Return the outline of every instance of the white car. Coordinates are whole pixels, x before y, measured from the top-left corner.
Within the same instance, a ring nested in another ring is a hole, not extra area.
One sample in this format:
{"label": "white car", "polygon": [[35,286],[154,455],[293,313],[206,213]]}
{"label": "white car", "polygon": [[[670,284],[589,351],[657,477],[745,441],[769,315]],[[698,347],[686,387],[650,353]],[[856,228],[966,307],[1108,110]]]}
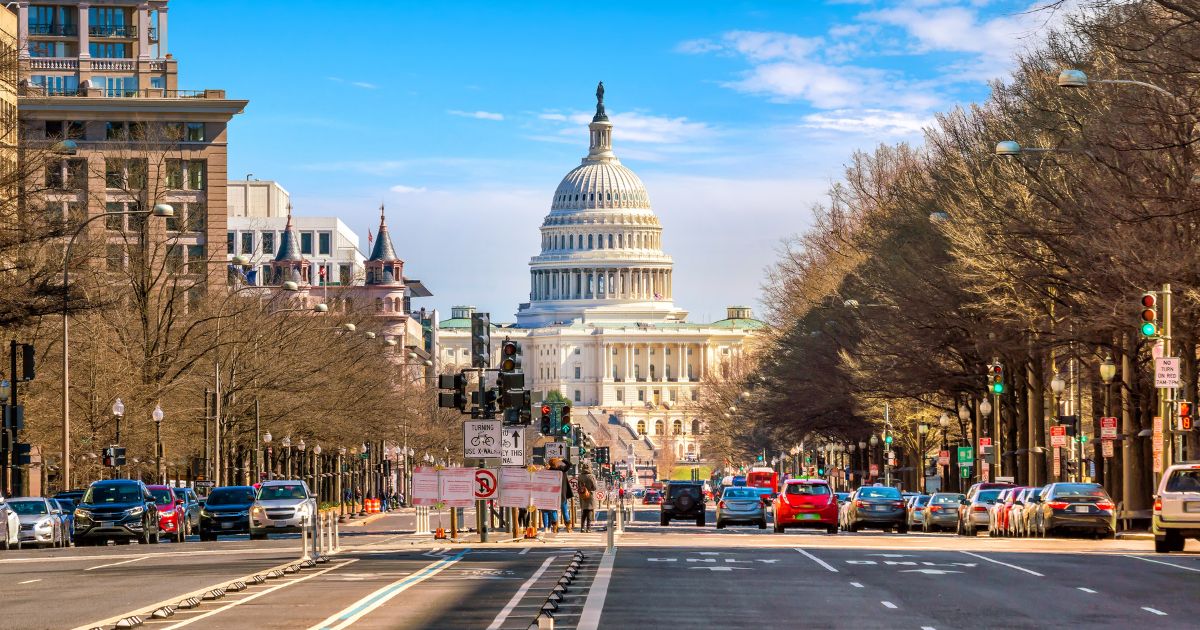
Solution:
{"label": "white car", "polygon": [[0,549],[8,550],[13,547],[20,548],[20,518],[5,500],[3,496],[0,496]]}
{"label": "white car", "polygon": [[1163,475],[1154,502],[1152,528],[1155,539],[1155,552],[1166,553],[1183,550],[1186,538],[1200,539],[1200,464],[1194,463],[1172,465]]}
{"label": "white car", "polygon": [[266,539],[269,533],[297,533],[314,522],[317,508],[316,500],[303,480],[274,480],[262,482],[255,502],[250,510],[250,538],[253,540]]}

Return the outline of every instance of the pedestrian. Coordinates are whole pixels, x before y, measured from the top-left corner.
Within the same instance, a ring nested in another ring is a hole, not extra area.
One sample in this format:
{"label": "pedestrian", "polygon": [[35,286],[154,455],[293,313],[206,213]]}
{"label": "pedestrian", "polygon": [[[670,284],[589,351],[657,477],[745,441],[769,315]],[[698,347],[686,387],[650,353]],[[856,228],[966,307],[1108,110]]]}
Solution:
{"label": "pedestrian", "polygon": [[592,476],[589,463],[583,462],[580,467],[580,473],[577,479],[577,483],[579,490],[579,498],[581,514],[581,527],[583,532],[590,532],[591,524],[595,502],[595,493],[597,486],[595,478]]}
{"label": "pedestrian", "polygon": [[560,459],[556,469],[563,473],[561,488],[561,507],[562,523],[568,533],[572,531],[571,515],[570,510],[571,499],[575,497],[569,482],[568,473],[570,466],[566,461]]}

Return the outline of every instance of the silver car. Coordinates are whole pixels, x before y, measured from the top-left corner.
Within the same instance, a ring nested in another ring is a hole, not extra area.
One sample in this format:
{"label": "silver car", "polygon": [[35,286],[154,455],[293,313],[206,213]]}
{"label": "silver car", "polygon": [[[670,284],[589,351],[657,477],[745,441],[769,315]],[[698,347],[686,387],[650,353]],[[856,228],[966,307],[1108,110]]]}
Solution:
{"label": "silver car", "polygon": [[767,524],[766,508],[763,499],[763,495],[757,488],[741,487],[729,487],[724,490],[718,503],[716,514],[716,529],[724,529],[727,524],[735,523],[750,524],[757,524],[760,529],[765,529]]}
{"label": "silver car", "polygon": [[936,493],[931,496],[929,501],[923,510],[922,528],[924,532],[930,533],[938,529],[951,530],[957,528],[958,516],[958,509],[961,503],[965,499],[965,495],[958,493]]}
{"label": "silver car", "polygon": [[14,510],[10,507],[4,497],[0,495],[0,549],[8,550],[13,547],[20,548],[20,521],[18,516]]}
{"label": "silver car", "polygon": [[910,529],[922,528],[924,519],[924,511],[930,499],[930,495],[922,495],[909,497],[907,502],[908,524]]}
{"label": "silver car", "polygon": [[266,539],[269,533],[294,533],[299,532],[314,521],[317,507],[315,499],[303,480],[273,480],[265,482],[260,486],[256,500],[250,510],[250,538],[255,540]]}
{"label": "silver car", "polygon": [[1006,489],[1000,488],[979,490],[971,499],[963,499],[960,509],[960,517],[958,523],[958,534],[968,536],[976,536],[979,530],[987,531],[990,523],[990,509],[996,505],[999,495]]}
{"label": "silver car", "polygon": [[17,513],[20,523],[20,543],[46,547],[69,546],[70,542],[66,524],[62,516],[62,509],[52,500],[40,497],[22,497],[8,500],[9,506]]}

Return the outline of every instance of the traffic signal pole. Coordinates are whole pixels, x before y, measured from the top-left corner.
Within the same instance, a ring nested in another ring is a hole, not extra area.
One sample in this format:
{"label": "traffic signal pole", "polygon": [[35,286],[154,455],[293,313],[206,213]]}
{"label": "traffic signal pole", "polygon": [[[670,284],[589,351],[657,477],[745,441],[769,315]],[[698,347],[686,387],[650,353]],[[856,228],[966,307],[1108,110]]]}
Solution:
{"label": "traffic signal pole", "polygon": [[[1154,471],[1154,488],[1158,487],[1159,480],[1165,469],[1173,464],[1177,441],[1182,436],[1171,430],[1172,419],[1170,398],[1173,398],[1171,389],[1165,388],[1159,388],[1159,416],[1162,420],[1164,436],[1170,436],[1170,440],[1163,438],[1163,468]],[[1171,285],[1167,283],[1162,286],[1162,321],[1163,357],[1172,357],[1172,298]]]}

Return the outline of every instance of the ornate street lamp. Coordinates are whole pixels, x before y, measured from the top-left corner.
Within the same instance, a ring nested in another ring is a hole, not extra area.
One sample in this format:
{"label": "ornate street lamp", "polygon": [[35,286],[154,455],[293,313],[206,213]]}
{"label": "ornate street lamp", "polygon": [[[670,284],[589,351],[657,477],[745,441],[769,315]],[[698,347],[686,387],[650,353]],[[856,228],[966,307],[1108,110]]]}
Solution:
{"label": "ornate street lamp", "polygon": [[165,415],[160,405],[156,403],[156,406],[152,413],[152,418],[155,424],[156,436],[156,483],[165,483],[162,465],[163,447],[161,436],[161,423]]}
{"label": "ornate street lamp", "polygon": [[262,435],[262,440],[266,447],[266,471],[268,480],[273,480],[273,453],[271,445],[272,439],[272,434],[268,431]]}

